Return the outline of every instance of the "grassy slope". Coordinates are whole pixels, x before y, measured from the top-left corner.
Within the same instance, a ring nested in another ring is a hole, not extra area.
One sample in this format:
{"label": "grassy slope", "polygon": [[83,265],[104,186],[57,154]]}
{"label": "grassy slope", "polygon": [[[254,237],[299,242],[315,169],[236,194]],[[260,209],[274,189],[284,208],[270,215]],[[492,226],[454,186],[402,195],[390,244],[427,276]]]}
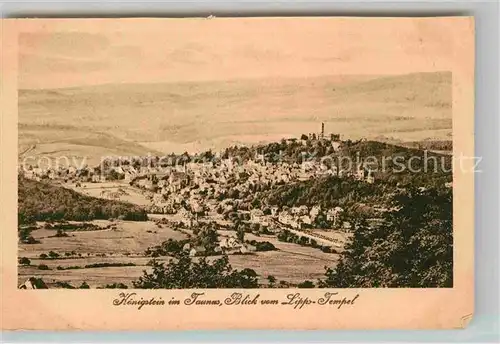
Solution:
{"label": "grassy slope", "polygon": [[18,182],[18,213],[20,222],[31,219],[40,220],[45,220],[49,219],[58,220],[84,220],[118,218],[123,215],[126,219],[135,220],[147,220],[146,212],[139,206],[123,202],[101,199],[83,195],[77,192],[61,187],[55,186],[45,183],[19,177]]}

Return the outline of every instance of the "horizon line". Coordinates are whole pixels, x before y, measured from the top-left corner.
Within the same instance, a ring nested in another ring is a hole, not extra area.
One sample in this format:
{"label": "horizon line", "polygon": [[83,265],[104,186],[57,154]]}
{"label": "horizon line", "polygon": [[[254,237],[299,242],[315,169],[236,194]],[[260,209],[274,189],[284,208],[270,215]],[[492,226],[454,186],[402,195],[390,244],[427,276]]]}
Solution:
{"label": "horizon line", "polygon": [[174,84],[206,84],[218,82],[219,83],[228,83],[240,81],[278,80],[300,80],[340,77],[350,78],[367,78],[361,82],[377,79],[398,77],[422,74],[437,74],[452,73],[451,71],[443,70],[437,70],[435,71],[422,71],[405,73],[385,74],[330,74],[303,76],[267,76],[246,77],[222,79],[179,80],[177,81],[156,81],[150,82],[146,81],[120,82],[107,82],[84,85],[42,88],[41,87],[27,88],[23,87],[16,90],[21,91],[46,91],[69,90],[73,90],[85,88],[120,85],[151,85]]}

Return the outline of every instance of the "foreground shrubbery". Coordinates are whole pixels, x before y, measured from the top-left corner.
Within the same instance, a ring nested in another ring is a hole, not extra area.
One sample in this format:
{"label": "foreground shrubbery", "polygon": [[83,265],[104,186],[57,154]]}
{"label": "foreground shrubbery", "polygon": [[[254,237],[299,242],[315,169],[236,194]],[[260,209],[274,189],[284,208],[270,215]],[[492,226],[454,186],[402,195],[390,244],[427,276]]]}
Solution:
{"label": "foreground shrubbery", "polygon": [[195,259],[191,258],[188,254],[181,252],[176,257],[165,264],[153,260],[151,264],[153,272],[149,273],[144,270],[144,275],[137,280],[133,282],[134,288],[151,289],[176,289],[199,288],[258,288],[257,274],[253,269],[234,270],[230,264],[227,256],[209,261],[206,257],[202,257]]}
{"label": "foreground shrubbery", "polygon": [[247,241],[248,244],[255,246],[257,252],[273,251],[278,249],[271,243],[267,241],[260,242],[262,241],[250,240],[252,241]]}
{"label": "foreground shrubbery", "polygon": [[414,190],[394,196],[391,204],[394,210],[385,214],[383,224],[377,227],[369,227],[363,219],[353,219],[356,224],[353,240],[347,247],[339,263],[335,268],[327,269],[326,278],[320,285],[324,287],[347,288],[391,287],[424,287],[428,288],[437,287],[453,287],[453,260],[452,189],[432,189],[423,191]]}

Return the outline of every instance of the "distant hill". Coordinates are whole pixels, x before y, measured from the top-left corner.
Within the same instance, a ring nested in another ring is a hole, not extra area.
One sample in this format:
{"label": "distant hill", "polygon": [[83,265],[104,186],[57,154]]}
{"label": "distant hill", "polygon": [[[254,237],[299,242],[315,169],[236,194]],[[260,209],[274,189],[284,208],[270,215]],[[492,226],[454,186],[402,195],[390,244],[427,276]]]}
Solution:
{"label": "distant hill", "polygon": [[348,180],[344,178],[330,177],[316,179],[303,181],[282,185],[262,193],[260,197],[262,204],[272,206],[272,205],[292,207],[305,205],[310,206],[320,205],[323,208],[332,208],[336,206],[344,206],[376,199],[384,197],[382,191],[390,190],[394,192],[394,188],[378,185],[365,183],[360,181]]}
{"label": "distant hill", "polygon": [[18,218],[20,224],[27,223],[35,220],[39,221],[54,220],[68,220],[83,221],[97,219],[106,219],[122,217],[126,220],[144,221],[148,219],[145,210],[138,206],[123,202],[101,199],[83,195],[77,192],[61,187],[55,186],[42,182],[27,179],[20,176],[18,179]]}
{"label": "distant hill", "polygon": [[400,188],[432,188],[443,189],[445,184],[452,181],[451,165],[452,161],[451,156],[433,153],[374,141],[361,141],[357,142],[345,143],[343,149],[332,156],[342,163],[342,169],[350,169],[354,173],[359,162],[363,162],[367,168],[374,171],[375,183],[371,184],[351,178],[326,177],[286,184],[265,192],[257,196],[263,204],[283,206],[320,205],[325,208],[340,206],[353,206],[357,204],[383,205]]}
{"label": "distant hill", "polygon": [[389,182],[405,184],[410,183],[420,183],[420,186],[429,186],[429,184],[442,184],[451,180],[452,174],[452,158],[450,155],[431,152],[427,152],[423,149],[405,147],[391,144],[374,141],[363,141],[350,145],[346,145],[338,155],[350,156],[355,162],[357,157],[369,167],[375,170],[375,177]]}
{"label": "distant hill", "polygon": [[36,143],[36,154],[48,152],[74,152],[78,155],[134,154],[138,153],[200,151],[210,148],[219,149],[236,144],[251,144],[276,141],[284,137],[298,137],[305,132],[319,132],[321,122],[325,122],[327,132],[339,133],[346,138],[389,136],[406,141],[423,140],[429,138],[437,140],[447,139],[452,130],[451,107],[451,73],[444,72],[382,77],[371,76],[343,77],[292,78],[153,84],[119,84],[48,90],[19,90],[20,145],[27,147]]}
{"label": "distant hill", "polygon": [[452,152],[453,150],[453,144],[452,140],[425,140],[421,141],[413,141],[404,143],[404,146],[409,147],[430,150],[441,151],[445,151]]}

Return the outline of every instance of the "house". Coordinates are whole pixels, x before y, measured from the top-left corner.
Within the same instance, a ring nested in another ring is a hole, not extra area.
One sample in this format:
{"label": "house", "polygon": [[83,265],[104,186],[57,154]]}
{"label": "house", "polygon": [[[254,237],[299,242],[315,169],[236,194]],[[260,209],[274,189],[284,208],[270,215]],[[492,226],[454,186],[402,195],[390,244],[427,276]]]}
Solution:
{"label": "house", "polygon": [[334,225],[332,226],[337,226],[339,223],[339,219],[344,210],[340,207],[336,207],[327,211],[327,221],[332,223]]}
{"label": "house", "polygon": [[293,207],[291,208],[291,212],[296,215],[303,216],[301,215],[305,215],[309,213],[309,210],[307,206],[303,205],[299,207]]}
{"label": "house", "polygon": [[221,247],[223,249],[239,248],[242,244],[234,237],[224,237],[226,238],[222,238],[219,242],[219,247]]}
{"label": "house", "polygon": [[168,182],[169,186],[171,192],[175,192],[187,186],[189,182],[189,177],[186,173],[174,171],[175,172],[172,172],[168,178]]}
{"label": "house", "polygon": [[242,245],[240,249],[240,253],[244,254],[254,252],[256,251],[256,246],[252,246],[254,245],[246,244],[248,245]]}
{"label": "house", "polygon": [[106,181],[106,177],[102,175],[98,174],[94,174],[93,176],[92,174],[92,182],[97,183],[101,182],[105,182]]}
{"label": "house", "polygon": [[259,209],[252,209],[250,212],[250,221],[254,223],[263,223],[261,224],[267,223],[266,218],[263,211]]}
{"label": "house", "polygon": [[125,171],[124,175],[124,179],[126,182],[130,182],[136,177],[136,173],[134,173],[129,170]]}
{"label": "house", "polygon": [[321,212],[321,207],[319,206],[313,206],[310,211],[309,214],[310,217],[313,222],[315,221],[318,216]]}
{"label": "house", "polygon": [[33,179],[35,175],[33,171],[31,170],[25,170],[24,172],[24,176],[29,179]]}
{"label": "house", "polygon": [[302,228],[306,228],[311,226],[312,225],[312,221],[310,216],[308,215],[304,215],[300,217],[300,223]]}
{"label": "house", "polygon": [[350,232],[352,230],[352,226],[350,222],[344,221],[342,224],[342,229],[346,232]]}
{"label": "house", "polygon": [[155,203],[163,203],[164,199],[162,194],[160,193],[155,193],[153,196],[153,200],[151,200]]}
{"label": "house", "polygon": [[228,237],[222,238],[219,242],[219,247],[221,251],[227,254],[241,253],[242,251],[241,250],[244,245],[237,240],[236,238],[231,236],[232,237]]}
{"label": "house", "polygon": [[280,213],[279,212],[278,221],[284,224],[290,224],[293,219],[293,218],[288,212],[284,211]]}
{"label": "house", "polygon": [[202,246],[197,246],[199,247],[192,248],[189,253],[190,258],[191,257],[198,256],[202,256],[206,254],[206,249]]}
{"label": "house", "polygon": [[332,141],[332,147],[334,151],[334,152],[338,152],[341,148],[342,144],[340,141]]}

